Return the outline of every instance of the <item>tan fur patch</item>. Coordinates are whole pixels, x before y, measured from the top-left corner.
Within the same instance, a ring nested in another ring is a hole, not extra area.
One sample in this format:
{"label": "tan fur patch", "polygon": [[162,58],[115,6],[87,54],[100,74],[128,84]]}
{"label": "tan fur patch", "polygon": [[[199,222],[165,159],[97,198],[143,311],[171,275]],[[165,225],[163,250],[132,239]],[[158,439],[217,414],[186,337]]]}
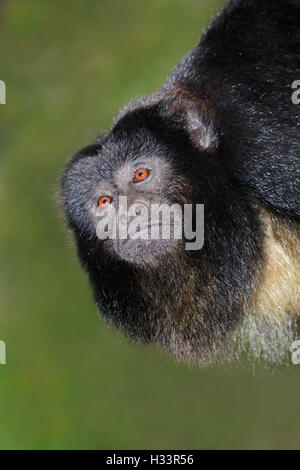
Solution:
{"label": "tan fur patch", "polygon": [[234,352],[245,352],[254,359],[262,359],[270,363],[289,362],[289,349],[292,343],[296,339],[300,323],[300,227],[290,222],[286,222],[279,218],[269,213],[264,209],[260,209],[260,216],[265,234],[264,247],[264,256],[265,260],[263,270],[254,288],[252,299],[247,306],[245,313],[245,318],[241,325],[231,338]]}
{"label": "tan fur patch", "polygon": [[269,215],[266,211],[262,211],[262,218],[266,233],[264,252],[265,250],[265,267],[263,275],[263,281],[257,293],[256,308],[264,310],[264,315],[268,316],[271,320],[275,317],[281,318],[287,315],[300,317],[300,228],[293,224],[285,222],[274,216]]}

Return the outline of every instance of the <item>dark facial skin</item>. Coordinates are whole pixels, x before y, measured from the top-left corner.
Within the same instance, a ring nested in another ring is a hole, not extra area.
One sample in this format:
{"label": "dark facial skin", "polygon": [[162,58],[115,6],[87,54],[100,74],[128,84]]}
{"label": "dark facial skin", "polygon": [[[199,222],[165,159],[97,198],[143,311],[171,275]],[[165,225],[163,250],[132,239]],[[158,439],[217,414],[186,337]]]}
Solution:
{"label": "dark facial skin", "polygon": [[[110,181],[100,180],[95,189],[95,200],[101,194],[109,196],[110,202],[109,207],[100,207],[92,203],[90,207],[91,215],[96,224],[108,211],[105,220],[111,220],[110,213],[114,210],[117,217],[116,230],[116,239],[104,242],[106,248],[123,259],[131,263],[141,265],[154,264],[173,251],[179,248],[180,242],[172,239],[168,240],[162,239],[162,228],[160,224],[159,239],[151,239],[151,226],[162,222],[157,219],[151,218],[151,208],[155,204],[172,204],[172,196],[171,181],[175,182],[175,175],[170,164],[164,159],[157,157],[136,158],[130,155],[119,167],[112,169],[112,177]],[[133,220],[135,215],[141,219],[140,239],[132,239],[129,224]],[[129,212],[128,217],[120,214],[120,197],[126,198],[127,207]],[[127,223],[128,236],[124,239],[120,238],[120,230],[123,223],[123,228]],[[145,178],[140,180],[137,178]]]}

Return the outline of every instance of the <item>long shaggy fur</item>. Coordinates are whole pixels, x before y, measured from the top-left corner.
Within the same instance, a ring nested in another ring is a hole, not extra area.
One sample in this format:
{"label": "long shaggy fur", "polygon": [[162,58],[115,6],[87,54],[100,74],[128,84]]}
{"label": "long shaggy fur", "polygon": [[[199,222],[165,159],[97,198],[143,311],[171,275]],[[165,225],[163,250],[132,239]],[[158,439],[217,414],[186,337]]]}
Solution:
{"label": "long shaggy fur", "polygon": [[[67,165],[62,180],[62,197],[66,218],[74,233],[81,262],[89,274],[99,314],[135,341],[158,344],[178,359],[207,365],[221,356],[231,357],[245,353],[254,359],[262,359],[270,363],[288,362],[288,349],[299,334],[300,298],[300,256],[300,155],[299,124],[300,108],[291,103],[292,83],[300,77],[300,2],[289,0],[237,0],[230,2],[212,22],[193,51],[177,66],[161,89],[150,96],[136,100],[120,112],[111,131],[77,153]],[[116,195],[125,194],[133,200],[142,194],[150,204],[153,200],[184,204],[205,204],[205,244],[200,251],[186,252],[180,243],[167,253],[161,247],[157,254],[150,248],[142,263],[134,263],[139,251],[134,251],[129,262],[120,256],[119,245],[100,240],[96,237],[94,220],[91,212],[95,199],[109,184]],[[156,186],[138,193],[128,180],[132,168],[138,161],[155,162],[159,174]]]}

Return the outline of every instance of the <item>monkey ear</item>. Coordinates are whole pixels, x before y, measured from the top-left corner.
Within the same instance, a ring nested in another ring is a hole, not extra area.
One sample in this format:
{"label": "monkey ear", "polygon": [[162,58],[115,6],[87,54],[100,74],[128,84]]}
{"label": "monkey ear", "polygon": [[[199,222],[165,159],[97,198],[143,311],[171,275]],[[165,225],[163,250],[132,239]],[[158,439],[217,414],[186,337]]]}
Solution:
{"label": "monkey ear", "polygon": [[185,104],[184,111],[184,125],[194,145],[198,148],[205,150],[212,151],[218,147],[219,139],[213,114],[206,108],[205,103],[190,102]]}
{"label": "monkey ear", "polygon": [[219,141],[217,127],[217,121],[214,110],[209,104],[207,99],[199,97],[196,93],[191,90],[180,88],[169,92],[170,99],[167,106],[167,113],[171,116],[177,115],[181,126],[183,125],[191,140],[197,148],[205,150],[212,151],[218,147]]}

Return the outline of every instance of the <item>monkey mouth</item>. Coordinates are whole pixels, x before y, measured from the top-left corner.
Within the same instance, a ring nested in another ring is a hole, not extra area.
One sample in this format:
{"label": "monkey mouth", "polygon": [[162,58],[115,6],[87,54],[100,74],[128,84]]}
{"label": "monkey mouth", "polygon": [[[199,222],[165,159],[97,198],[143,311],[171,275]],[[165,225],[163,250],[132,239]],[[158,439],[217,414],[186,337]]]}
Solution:
{"label": "monkey mouth", "polygon": [[[129,234],[127,238],[115,240],[114,249],[122,259],[134,264],[141,265],[154,265],[159,263],[164,257],[172,252],[177,247],[181,240],[174,239],[172,232],[172,227],[159,223],[153,223],[151,224],[146,224],[140,227],[140,230],[132,234]],[[170,232],[170,236],[164,238],[162,237],[164,228]],[[155,233],[156,237],[152,238],[153,232],[153,228],[157,229]]]}
{"label": "monkey mouth", "polygon": [[126,242],[139,240],[148,242],[155,241],[166,241],[175,239],[174,234],[174,223],[167,224],[160,222],[153,222],[144,224],[139,227],[139,231],[137,231],[130,233],[129,231],[127,239],[123,240]]}
{"label": "monkey mouth", "polygon": [[148,241],[154,239],[152,236],[153,232],[153,228],[158,228],[160,233],[162,229],[163,224],[158,222],[156,223],[150,223],[141,225],[138,231],[131,233],[129,233],[129,236],[126,241],[133,240],[138,240],[136,239]]}

